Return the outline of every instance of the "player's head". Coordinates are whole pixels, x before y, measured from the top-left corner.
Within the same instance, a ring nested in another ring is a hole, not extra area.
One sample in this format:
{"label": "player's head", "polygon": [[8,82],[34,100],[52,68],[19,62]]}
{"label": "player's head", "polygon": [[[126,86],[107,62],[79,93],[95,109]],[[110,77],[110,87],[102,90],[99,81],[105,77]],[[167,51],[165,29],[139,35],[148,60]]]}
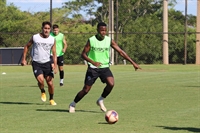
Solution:
{"label": "player's head", "polygon": [[52,26],[50,22],[48,21],[44,21],[42,24],[42,35],[43,33],[44,37],[48,37],[50,33],[51,27]]}
{"label": "player's head", "polygon": [[100,22],[99,24],[98,22],[97,29],[97,30],[99,37],[104,38],[105,34],[106,36],[107,31],[107,27],[106,23],[102,22]]}
{"label": "player's head", "polygon": [[54,35],[58,35],[59,31],[59,26],[56,24],[54,24],[53,27],[53,31]]}

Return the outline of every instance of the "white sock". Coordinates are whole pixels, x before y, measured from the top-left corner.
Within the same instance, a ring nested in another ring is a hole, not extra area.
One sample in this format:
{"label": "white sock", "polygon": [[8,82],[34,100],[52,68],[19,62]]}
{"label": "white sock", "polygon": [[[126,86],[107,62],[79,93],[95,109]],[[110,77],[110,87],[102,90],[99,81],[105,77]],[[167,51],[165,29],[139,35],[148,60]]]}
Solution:
{"label": "white sock", "polygon": [[63,80],[65,79],[60,79],[60,83],[63,83]]}
{"label": "white sock", "polygon": [[98,100],[99,102],[103,102],[104,98],[101,96]]}

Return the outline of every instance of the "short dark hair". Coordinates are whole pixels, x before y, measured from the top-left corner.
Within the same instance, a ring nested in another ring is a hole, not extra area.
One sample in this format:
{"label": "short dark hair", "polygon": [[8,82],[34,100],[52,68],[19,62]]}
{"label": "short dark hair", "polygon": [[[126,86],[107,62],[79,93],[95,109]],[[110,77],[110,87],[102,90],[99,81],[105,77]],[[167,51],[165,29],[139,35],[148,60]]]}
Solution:
{"label": "short dark hair", "polygon": [[101,22],[99,23],[98,23],[97,28],[98,30],[100,26],[107,26],[106,23],[102,22]]}
{"label": "short dark hair", "polygon": [[42,23],[42,27],[46,26],[44,25],[49,25],[51,27],[52,26],[50,22],[49,21],[45,21]]}
{"label": "short dark hair", "polygon": [[58,28],[60,27],[56,24],[54,24],[53,27],[53,29]]}

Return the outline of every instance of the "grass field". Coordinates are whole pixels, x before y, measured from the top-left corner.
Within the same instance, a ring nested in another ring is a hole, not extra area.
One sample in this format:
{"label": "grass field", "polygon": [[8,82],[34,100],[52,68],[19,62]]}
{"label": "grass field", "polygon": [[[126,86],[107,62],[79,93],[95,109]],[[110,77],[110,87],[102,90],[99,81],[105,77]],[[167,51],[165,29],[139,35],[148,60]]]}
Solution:
{"label": "grass field", "polygon": [[[200,65],[141,65],[142,70],[134,72],[132,65],[123,65],[111,66],[111,69],[115,77],[115,86],[111,94],[106,98],[104,102],[108,110],[113,109],[117,111],[119,115],[119,120],[116,124],[110,125],[105,122],[104,115],[96,105],[96,101],[99,97],[104,87],[100,80],[97,80],[90,92],[76,105],[76,113],[72,114],[68,113],[68,104],[72,101],[79,90],[82,89],[86,66],[82,65],[77,65],[69,66],[64,66],[65,72],[65,79],[63,88],[59,86],[59,76],[55,74],[55,94],[54,98],[57,103],[57,106],[50,106],[48,100],[46,103],[42,103],[40,99],[40,93],[33,75],[31,66],[27,66],[23,67],[19,66],[0,66],[0,132],[3,133],[195,133],[200,132]],[[5,75],[1,74],[6,71]]]}

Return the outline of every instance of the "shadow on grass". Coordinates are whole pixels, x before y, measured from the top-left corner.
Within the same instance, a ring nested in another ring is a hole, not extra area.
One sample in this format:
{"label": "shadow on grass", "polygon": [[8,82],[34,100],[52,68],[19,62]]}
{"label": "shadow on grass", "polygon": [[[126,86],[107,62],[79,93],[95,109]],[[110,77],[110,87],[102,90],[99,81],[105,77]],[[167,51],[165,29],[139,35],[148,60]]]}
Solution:
{"label": "shadow on grass", "polygon": [[26,105],[31,105],[36,104],[34,105],[39,105],[41,104],[32,103],[20,102],[0,102],[0,104],[13,104]]}
{"label": "shadow on grass", "polygon": [[106,122],[100,122],[97,124],[105,124],[112,125],[114,124],[110,124]]}
{"label": "shadow on grass", "polygon": [[36,111],[49,111],[52,112],[50,111],[55,112],[68,112],[68,110],[60,109],[36,109]]}
{"label": "shadow on grass", "polygon": [[[47,111],[60,112],[67,112],[68,114],[69,110],[59,109],[38,109],[35,111]],[[101,112],[94,111],[84,110],[76,110],[76,114],[78,112],[83,112],[96,113],[103,113]]]}
{"label": "shadow on grass", "polygon": [[200,88],[200,86],[196,85],[191,85],[193,86],[184,86],[182,87],[187,87],[196,88]]}
{"label": "shadow on grass", "polygon": [[164,129],[171,130],[176,130],[174,131],[180,130],[184,130],[196,133],[198,132],[199,133],[200,132],[200,128],[186,127],[175,127],[161,126],[157,126],[155,127],[160,127]]}

